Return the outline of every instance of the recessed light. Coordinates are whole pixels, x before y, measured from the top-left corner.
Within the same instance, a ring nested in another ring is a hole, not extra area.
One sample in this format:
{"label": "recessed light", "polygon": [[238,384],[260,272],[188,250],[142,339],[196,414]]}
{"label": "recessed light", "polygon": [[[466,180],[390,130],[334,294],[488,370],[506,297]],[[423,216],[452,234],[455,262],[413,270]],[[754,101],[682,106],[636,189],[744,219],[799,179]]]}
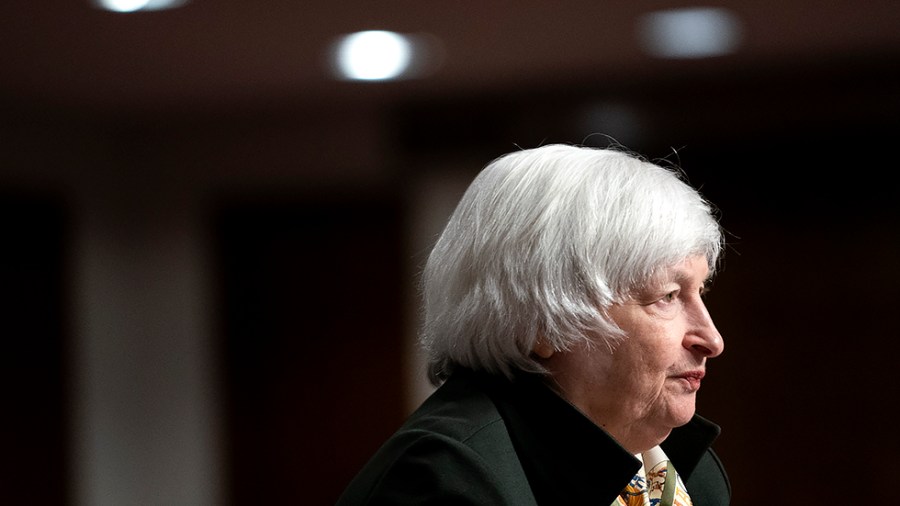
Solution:
{"label": "recessed light", "polygon": [[142,11],[164,10],[179,7],[186,3],[187,0],[94,0],[95,6],[108,11],[123,13]]}
{"label": "recessed light", "polygon": [[643,15],[638,22],[638,33],[642,46],[646,52],[654,56],[666,58],[703,58],[733,53],[739,45],[742,33],[741,23],[736,14],[726,8],[696,7],[656,11]]}
{"label": "recessed light", "polygon": [[408,37],[395,32],[380,30],[370,30],[353,33],[342,37],[336,43],[332,56],[334,65],[339,77],[352,80],[367,80],[371,81],[395,79],[402,76],[408,70],[413,59],[413,45]]}

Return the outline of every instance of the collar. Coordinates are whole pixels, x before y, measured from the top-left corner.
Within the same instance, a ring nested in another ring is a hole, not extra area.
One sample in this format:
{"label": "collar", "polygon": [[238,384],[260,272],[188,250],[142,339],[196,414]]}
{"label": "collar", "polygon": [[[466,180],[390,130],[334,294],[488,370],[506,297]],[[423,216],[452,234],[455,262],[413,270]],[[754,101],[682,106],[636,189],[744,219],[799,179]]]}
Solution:
{"label": "collar", "polygon": [[696,414],[689,423],[683,426],[675,428],[667,439],[660,445],[673,463],[684,481],[689,479],[703,456],[709,449],[721,432],[721,428],[714,423]]}
{"label": "collar", "polygon": [[[538,504],[596,505],[611,503],[641,467],[641,461],[624,449],[607,433],[545,385],[541,376],[532,374],[519,374],[511,381],[503,377],[481,373],[473,373],[491,398],[508,428],[509,434]],[[719,428],[707,420],[697,417],[684,427],[676,428],[661,446],[684,478],[688,477],[719,432]]]}

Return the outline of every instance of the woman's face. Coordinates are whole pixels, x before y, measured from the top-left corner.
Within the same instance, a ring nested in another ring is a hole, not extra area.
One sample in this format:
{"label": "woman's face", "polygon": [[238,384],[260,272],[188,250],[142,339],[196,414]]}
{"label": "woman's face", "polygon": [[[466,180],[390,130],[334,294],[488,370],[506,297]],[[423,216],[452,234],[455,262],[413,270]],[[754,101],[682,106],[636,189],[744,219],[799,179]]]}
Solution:
{"label": "woman's face", "polygon": [[633,453],[644,451],[662,442],[673,428],[687,423],[694,415],[696,394],[706,370],[706,361],[722,353],[724,346],[722,338],[716,329],[702,299],[708,274],[707,262],[705,256],[693,256],[670,268],[631,300],[609,307],[608,315],[624,331],[625,337],[612,352],[602,343],[593,343],[565,352],[555,353],[545,361],[561,394]]}

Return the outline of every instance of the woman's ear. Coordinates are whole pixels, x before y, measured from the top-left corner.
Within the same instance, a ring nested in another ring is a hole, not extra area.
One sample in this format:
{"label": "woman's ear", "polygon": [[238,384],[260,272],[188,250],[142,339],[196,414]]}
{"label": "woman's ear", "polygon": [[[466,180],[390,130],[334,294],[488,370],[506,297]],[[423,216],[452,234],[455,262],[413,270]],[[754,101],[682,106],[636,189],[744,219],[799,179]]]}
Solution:
{"label": "woman's ear", "polygon": [[531,351],[541,359],[549,359],[555,352],[554,347],[549,344],[546,340],[542,339],[538,339]]}

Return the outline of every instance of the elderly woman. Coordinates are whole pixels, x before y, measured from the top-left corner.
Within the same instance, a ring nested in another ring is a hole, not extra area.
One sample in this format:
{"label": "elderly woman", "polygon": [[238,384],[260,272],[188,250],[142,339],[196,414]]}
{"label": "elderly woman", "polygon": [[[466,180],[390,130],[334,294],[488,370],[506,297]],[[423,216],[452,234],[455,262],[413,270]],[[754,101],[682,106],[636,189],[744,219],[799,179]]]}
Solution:
{"label": "elderly woman", "polygon": [[728,505],[731,488],[720,462],[710,447],[720,428],[695,414],[695,400],[709,360],[723,353],[723,342],[701,298],[722,250],[722,233],[709,205],[674,172],[618,151],[555,145],[503,155],[485,168],[468,188],[432,252],[424,272],[425,322],[421,340],[429,356],[429,376],[439,387],[375,455],[345,491],[338,505],[383,504],[574,505]]}

